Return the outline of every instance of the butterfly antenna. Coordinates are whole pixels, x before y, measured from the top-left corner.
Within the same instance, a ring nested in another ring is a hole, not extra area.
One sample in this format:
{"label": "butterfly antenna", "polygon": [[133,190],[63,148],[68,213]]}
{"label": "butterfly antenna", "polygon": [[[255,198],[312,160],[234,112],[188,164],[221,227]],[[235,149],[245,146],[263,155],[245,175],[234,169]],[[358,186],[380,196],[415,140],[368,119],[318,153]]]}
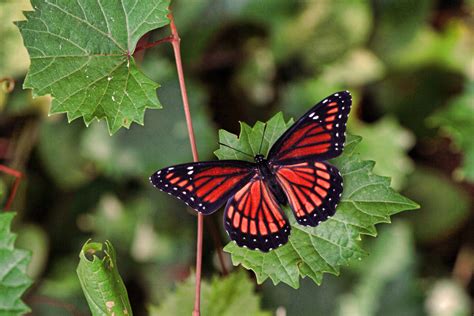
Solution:
{"label": "butterfly antenna", "polygon": [[248,156],[254,158],[254,156],[239,150],[228,145],[223,143],[219,142],[220,145],[227,147],[231,149],[233,149],[233,150]]}
{"label": "butterfly antenna", "polygon": [[260,145],[258,152],[260,154],[262,154],[261,150],[262,148],[263,143],[266,130],[267,126],[267,124],[265,123],[262,137]]}

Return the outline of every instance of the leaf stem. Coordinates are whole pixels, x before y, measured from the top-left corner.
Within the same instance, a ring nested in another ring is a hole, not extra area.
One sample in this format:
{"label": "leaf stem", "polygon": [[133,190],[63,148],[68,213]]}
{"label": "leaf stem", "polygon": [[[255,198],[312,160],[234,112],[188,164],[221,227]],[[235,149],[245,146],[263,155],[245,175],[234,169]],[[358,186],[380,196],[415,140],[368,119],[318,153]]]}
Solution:
{"label": "leaf stem", "polygon": [[[174,47],[173,43],[175,40],[173,35],[169,35],[171,36],[166,37],[150,43],[142,43],[138,45],[137,46],[134,52],[134,54],[142,50],[154,47],[166,42],[170,42],[173,46]],[[179,42],[179,37],[178,40]]]}
{"label": "leaf stem", "polygon": [[[170,12],[168,16],[170,20],[171,36],[144,46],[145,47],[151,47],[160,43],[169,41],[172,44],[175,57],[176,64],[179,82],[188,131],[188,135],[190,142],[194,162],[199,161],[195,138],[189,106],[188,98],[185,83],[180,50],[180,39],[178,31],[176,27],[172,13]],[[195,316],[200,316],[200,304],[201,282],[202,260],[203,221],[203,215],[199,213],[198,216],[196,248],[196,271],[195,298],[194,309],[192,315]]]}

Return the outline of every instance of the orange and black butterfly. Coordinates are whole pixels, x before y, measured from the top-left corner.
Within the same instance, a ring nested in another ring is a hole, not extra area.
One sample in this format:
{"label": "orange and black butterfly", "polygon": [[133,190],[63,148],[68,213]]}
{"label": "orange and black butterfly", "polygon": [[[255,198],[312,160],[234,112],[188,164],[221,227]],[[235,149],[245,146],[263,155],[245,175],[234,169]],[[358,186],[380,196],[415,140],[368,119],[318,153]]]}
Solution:
{"label": "orange and black butterfly", "polygon": [[286,243],[290,234],[290,224],[280,206],[289,204],[298,223],[314,227],[334,214],[343,190],[343,180],[338,169],[324,161],[340,155],[344,147],[346,124],[351,106],[351,95],[347,90],[327,97],[312,108],[287,130],[272,146],[266,158],[261,154],[254,156],[255,163],[238,160],[227,160],[200,162],[176,165],[159,170],[150,177],[151,183],[159,189],[182,200],[188,205],[200,213],[207,215],[216,211],[225,203],[224,226],[229,235],[238,245],[267,252]]}

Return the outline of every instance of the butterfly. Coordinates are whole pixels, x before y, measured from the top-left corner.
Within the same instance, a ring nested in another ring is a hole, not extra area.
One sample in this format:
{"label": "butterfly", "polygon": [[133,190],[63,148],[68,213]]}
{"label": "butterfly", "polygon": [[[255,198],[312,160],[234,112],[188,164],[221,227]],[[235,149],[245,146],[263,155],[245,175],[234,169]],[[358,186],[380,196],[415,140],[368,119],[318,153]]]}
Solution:
{"label": "butterfly", "polygon": [[346,125],[351,106],[351,96],[348,90],[332,94],[314,106],[288,129],[271,147],[267,157],[261,154],[256,155],[253,162],[238,160],[228,160],[197,162],[171,166],[157,171],[150,178],[151,183],[157,188],[185,202],[188,206],[205,215],[212,214],[225,204],[224,219],[224,226],[231,239],[240,246],[267,252],[287,243],[292,228],[281,206],[289,204],[298,224],[306,226],[316,226],[334,215],[343,190],[343,179],[338,169],[325,161],[341,154],[344,147]]}

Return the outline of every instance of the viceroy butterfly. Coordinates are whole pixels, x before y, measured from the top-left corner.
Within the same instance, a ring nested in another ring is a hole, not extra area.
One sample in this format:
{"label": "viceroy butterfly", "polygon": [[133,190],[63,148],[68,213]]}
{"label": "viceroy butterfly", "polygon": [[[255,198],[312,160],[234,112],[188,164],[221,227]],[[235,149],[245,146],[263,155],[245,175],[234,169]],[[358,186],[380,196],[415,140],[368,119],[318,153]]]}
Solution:
{"label": "viceroy butterfly", "polygon": [[338,169],[325,161],[340,155],[344,148],[346,124],[351,107],[351,95],[347,90],[329,96],[313,107],[288,129],[272,146],[266,159],[262,154],[255,155],[255,163],[238,160],[229,160],[198,162],[176,165],[159,170],[150,177],[151,183],[159,189],[182,200],[196,211],[206,215],[213,213],[226,203],[224,218],[224,226],[229,235],[238,245],[267,252],[286,243],[290,234],[290,224],[280,205],[289,204],[298,223],[307,226],[316,226],[334,214],[343,190],[343,179]]}

